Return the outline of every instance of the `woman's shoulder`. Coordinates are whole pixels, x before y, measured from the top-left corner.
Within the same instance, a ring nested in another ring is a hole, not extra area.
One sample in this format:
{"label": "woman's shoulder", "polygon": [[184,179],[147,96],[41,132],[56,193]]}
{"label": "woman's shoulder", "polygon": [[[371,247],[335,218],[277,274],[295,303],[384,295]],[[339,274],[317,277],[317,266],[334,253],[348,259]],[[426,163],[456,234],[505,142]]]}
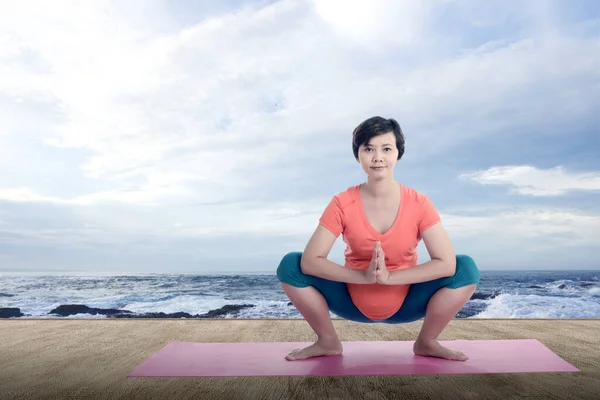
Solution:
{"label": "woman's shoulder", "polygon": [[418,190],[412,187],[402,184],[403,189],[403,194],[409,199],[413,200],[422,201],[427,195],[421,191]]}
{"label": "woman's shoulder", "polygon": [[[341,191],[339,191],[333,195],[332,200],[336,202],[342,208],[352,204],[357,203],[357,201],[360,197],[360,188],[361,184],[355,184],[357,185],[350,186]],[[412,187],[401,184],[402,193],[404,200],[409,203],[414,203],[421,204],[428,199],[428,196],[423,192]]]}
{"label": "woman's shoulder", "polygon": [[424,192],[409,186],[402,185],[403,188],[404,202],[422,206],[425,202],[429,201],[429,196]]}
{"label": "woman's shoulder", "polygon": [[348,187],[342,191],[340,191],[334,194],[332,200],[336,201],[339,206],[343,208],[356,202],[358,198],[359,191],[360,189],[360,185],[355,185]]}

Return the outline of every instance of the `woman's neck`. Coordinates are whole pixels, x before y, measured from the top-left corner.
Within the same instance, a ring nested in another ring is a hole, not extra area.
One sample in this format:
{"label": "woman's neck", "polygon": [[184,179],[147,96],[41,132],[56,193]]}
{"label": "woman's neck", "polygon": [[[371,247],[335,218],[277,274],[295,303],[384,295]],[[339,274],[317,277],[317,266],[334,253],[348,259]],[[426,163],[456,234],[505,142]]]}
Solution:
{"label": "woman's neck", "polygon": [[395,195],[399,193],[400,187],[399,183],[395,179],[391,179],[379,180],[376,181],[370,180],[365,183],[361,185],[364,192],[373,198],[387,198]]}

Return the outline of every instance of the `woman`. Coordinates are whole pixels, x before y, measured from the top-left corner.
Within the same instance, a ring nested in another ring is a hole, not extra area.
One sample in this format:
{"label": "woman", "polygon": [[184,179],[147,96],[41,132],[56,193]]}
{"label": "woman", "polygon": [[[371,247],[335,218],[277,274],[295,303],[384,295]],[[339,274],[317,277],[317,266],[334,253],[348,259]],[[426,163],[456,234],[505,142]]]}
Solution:
{"label": "woman", "polygon": [[[437,337],[473,294],[479,281],[479,271],[473,260],[466,255],[455,255],[452,244],[432,203],[427,196],[396,181],[393,175],[394,166],[404,153],[405,140],[399,124],[393,119],[372,117],[359,125],[353,132],[353,153],[367,175],[366,182],[348,189],[334,196],[322,214],[317,227],[303,252],[293,252],[285,255],[278,266],[277,275],[283,290],[317,335],[317,341],[308,347],[295,350],[285,357],[290,360],[341,354],[343,349],[330,318],[329,311],[345,319],[369,323],[405,323],[425,318],[422,327],[412,349],[416,355],[463,361],[468,358],[464,353],[443,346],[438,342]],[[344,267],[326,258],[340,233],[346,244]],[[432,260],[417,265],[417,245],[422,238]]]}

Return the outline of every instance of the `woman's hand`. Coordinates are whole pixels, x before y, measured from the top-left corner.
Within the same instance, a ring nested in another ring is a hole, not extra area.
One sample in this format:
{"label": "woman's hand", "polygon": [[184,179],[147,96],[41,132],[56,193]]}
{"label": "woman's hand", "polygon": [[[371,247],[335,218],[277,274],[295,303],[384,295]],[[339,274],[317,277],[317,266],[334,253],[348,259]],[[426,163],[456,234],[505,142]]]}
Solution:
{"label": "woman's hand", "polygon": [[383,284],[387,284],[389,279],[390,273],[385,263],[385,255],[381,246],[380,242],[376,242],[375,251],[377,252],[376,275],[376,279],[377,283]]}
{"label": "woman's hand", "polygon": [[377,269],[379,261],[378,256],[379,258],[378,247],[379,242],[377,242],[373,251],[372,258],[368,268],[365,272],[365,284],[372,284],[377,282]]}

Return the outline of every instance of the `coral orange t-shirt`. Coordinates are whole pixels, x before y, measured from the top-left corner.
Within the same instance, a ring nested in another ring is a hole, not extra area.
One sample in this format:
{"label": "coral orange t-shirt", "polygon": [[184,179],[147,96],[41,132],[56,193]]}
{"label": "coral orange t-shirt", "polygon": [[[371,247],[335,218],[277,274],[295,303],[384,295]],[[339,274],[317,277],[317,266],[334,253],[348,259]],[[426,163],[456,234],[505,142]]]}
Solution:
{"label": "coral orange t-shirt", "polygon": [[[418,262],[418,252],[417,247],[425,230],[440,221],[440,217],[435,207],[427,196],[399,183],[401,191],[400,205],[396,219],[390,229],[382,235],[370,225],[365,214],[360,195],[360,185],[353,186],[333,197],[318,221],[337,237],[341,234],[346,245],[344,253],[346,267],[361,270],[367,270],[370,263],[376,241],[380,241],[385,255],[385,264],[390,271],[414,267]],[[355,284],[347,283],[348,290],[355,305],[365,316],[373,320],[383,320],[395,314],[401,307],[408,293],[410,285]]]}

